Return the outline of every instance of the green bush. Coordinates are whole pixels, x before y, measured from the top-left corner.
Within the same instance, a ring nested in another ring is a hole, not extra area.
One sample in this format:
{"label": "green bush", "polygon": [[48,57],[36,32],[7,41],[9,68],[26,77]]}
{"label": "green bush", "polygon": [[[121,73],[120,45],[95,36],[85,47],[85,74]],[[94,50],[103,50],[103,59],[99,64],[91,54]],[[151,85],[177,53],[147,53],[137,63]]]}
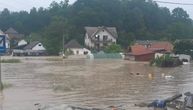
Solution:
{"label": "green bush", "polygon": [[106,47],[105,46],[104,52],[109,53],[118,53],[122,52],[122,49],[120,45],[116,44],[111,44],[113,45],[110,45]]}
{"label": "green bush", "polygon": [[179,60],[179,59],[171,57],[170,55],[163,55],[163,56],[155,58],[154,60],[150,61],[150,65],[154,65],[158,67],[175,67],[181,65],[182,65],[182,61]]}

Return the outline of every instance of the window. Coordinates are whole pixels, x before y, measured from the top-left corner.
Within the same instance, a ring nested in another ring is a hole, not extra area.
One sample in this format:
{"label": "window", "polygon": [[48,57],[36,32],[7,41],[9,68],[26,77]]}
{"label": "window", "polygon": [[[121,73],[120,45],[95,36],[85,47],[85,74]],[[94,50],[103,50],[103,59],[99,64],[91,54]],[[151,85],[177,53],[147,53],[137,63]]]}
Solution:
{"label": "window", "polygon": [[77,56],[79,53],[78,49],[76,52]]}
{"label": "window", "polygon": [[103,36],[103,41],[107,41],[108,40],[108,36],[106,35]]}

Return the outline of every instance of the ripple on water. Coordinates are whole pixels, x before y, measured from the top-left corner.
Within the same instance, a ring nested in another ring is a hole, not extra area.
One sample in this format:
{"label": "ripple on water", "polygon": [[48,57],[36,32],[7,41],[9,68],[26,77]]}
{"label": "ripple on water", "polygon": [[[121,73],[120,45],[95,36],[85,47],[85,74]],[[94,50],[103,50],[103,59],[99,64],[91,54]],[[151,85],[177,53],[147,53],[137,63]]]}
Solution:
{"label": "ripple on water", "polygon": [[[168,97],[176,93],[191,90],[190,86],[193,86],[193,74],[190,72],[193,65],[189,65],[175,68],[159,68],[151,67],[145,63],[131,63],[127,61],[117,60],[95,60],[91,61],[87,60],[77,60],[51,61],[45,61],[45,59],[39,59],[34,61],[33,58],[14,65],[3,65],[3,81],[8,82],[14,86],[3,91],[3,98],[4,99],[0,98],[0,103],[4,110],[29,110],[33,108],[33,104],[38,102],[44,105],[52,105],[65,104],[85,106],[92,107],[103,108],[107,107],[111,105],[122,105],[129,110],[144,110],[147,108],[141,108],[133,107],[135,103],[152,101],[159,98],[163,99]],[[167,80],[162,77],[162,73],[176,77],[171,80]],[[149,78],[149,74],[151,74],[151,79]],[[140,75],[136,75],[137,72]]]}

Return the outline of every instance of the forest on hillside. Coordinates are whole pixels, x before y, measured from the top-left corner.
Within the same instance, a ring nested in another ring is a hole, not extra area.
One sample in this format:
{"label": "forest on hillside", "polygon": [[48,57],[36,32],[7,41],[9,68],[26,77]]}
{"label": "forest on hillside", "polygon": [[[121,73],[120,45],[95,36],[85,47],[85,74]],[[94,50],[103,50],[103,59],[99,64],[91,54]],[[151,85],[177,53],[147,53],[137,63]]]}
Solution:
{"label": "forest on hillside", "polygon": [[37,40],[41,40],[47,48],[49,52],[53,54],[57,53],[61,50],[62,46],[62,40],[64,36],[66,42],[72,39],[77,39],[80,43],[84,44],[84,36],[85,32],[84,27],[87,26],[111,26],[116,27],[119,35],[118,42],[121,46],[126,48],[132,41],[137,40],[167,40],[184,39],[188,39],[193,38],[193,21],[189,17],[186,11],[181,8],[176,8],[171,11],[165,7],[160,7],[157,3],[150,0],[78,0],[73,4],[68,4],[69,0],[64,0],[59,3],[53,1],[48,8],[31,8],[30,12],[24,11],[16,12],[12,12],[6,9],[0,12],[0,29],[5,30],[11,27],[15,28],[17,31],[26,35],[26,39]]}

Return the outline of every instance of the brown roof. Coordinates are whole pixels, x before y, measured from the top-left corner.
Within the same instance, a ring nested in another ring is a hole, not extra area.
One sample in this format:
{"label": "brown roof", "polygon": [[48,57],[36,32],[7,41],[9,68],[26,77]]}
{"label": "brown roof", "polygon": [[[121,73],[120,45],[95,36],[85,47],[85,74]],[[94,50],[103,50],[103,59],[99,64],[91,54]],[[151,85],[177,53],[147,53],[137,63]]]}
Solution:
{"label": "brown roof", "polygon": [[111,34],[114,38],[118,38],[118,36],[117,31],[115,27],[107,27],[101,26],[103,27],[85,27],[86,33],[87,33],[89,37],[95,36],[97,33],[98,32],[102,30],[105,30]]}
{"label": "brown roof", "polygon": [[18,40],[22,39],[24,36],[23,34],[19,34],[15,29],[11,28],[9,28],[6,32],[5,30],[5,34],[7,34],[9,38],[9,39],[13,39]]}
{"label": "brown roof", "polygon": [[81,46],[76,40],[73,40],[69,41],[66,45],[65,43],[64,48],[83,48],[83,46]]}
{"label": "brown roof", "polygon": [[139,45],[133,45],[135,46],[131,46],[131,50],[133,55],[142,55],[154,53],[152,51],[147,48],[143,47],[145,46]]}
{"label": "brown roof", "polygon": [[10,28],[6,31],[4,32],[7,34],[18,34],[18,33],[15,29],[11,28]]}
{"label": "brown roof", "polygon": [[142,44],[136,44],[133,46],[131,46],[131,50],[133,55],[143,55],[147,54],[154,53],[157,51],[172,52],[173,48],[173,45],[169,42],[165,41],[161,42],[156,41],[158,42],[152,42],[150,45],[150,47],[146,47]]}
{"label": "brown roof", "polygon": [[174,47],[170,42],[164,41],[162,42],[158,42],[152,43],[150,49],[153,50],[158,50],[158,49],[167,51],[168,52],[172,52],[172,51]]}

